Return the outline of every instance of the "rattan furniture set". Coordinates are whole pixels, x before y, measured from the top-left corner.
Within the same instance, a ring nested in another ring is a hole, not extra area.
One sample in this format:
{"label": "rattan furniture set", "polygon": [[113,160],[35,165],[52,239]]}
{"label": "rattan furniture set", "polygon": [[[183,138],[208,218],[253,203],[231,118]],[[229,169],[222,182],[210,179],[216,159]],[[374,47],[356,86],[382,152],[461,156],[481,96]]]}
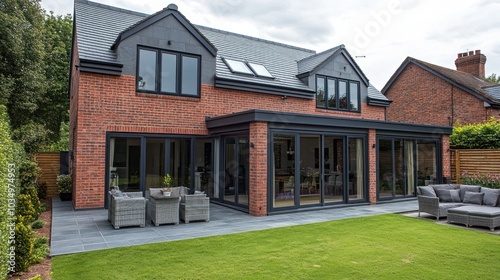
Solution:
{"label": "rattan furniture set", "polygon": [[420,212],[425,212],[436,216],[437,221],[442,217],[447,217],[447,223],[463,224],[468,227],[473,226],[488,227],[491,231],[500,226],[500,189],[494,189],[478,186],[450,184],[438,184],[440,185],[421,186],[417,188],[418,192],[418,200],[419,210],[418,214],[420,217]]}
{"label": "rattan furniture set", "polygon": [[192,221],[204,221],[208,222],[210,213],[209,208],[209,203],[210,199],[204,193],[196,194],[187,194],[187,188],[181,187],[172,189],[171,195],[166,196],[162,193],[160,188],[151,188],[146,191],[146,196],[142,197],[142,192],[129,192],[111,191],[109,194],[109,200],[108,219],[116,230],[124,226],[137,226],[144,227],[147,220],[149,220],[156,226],[163,224],[172,224],[177,225],[181,219],[188,223]]}

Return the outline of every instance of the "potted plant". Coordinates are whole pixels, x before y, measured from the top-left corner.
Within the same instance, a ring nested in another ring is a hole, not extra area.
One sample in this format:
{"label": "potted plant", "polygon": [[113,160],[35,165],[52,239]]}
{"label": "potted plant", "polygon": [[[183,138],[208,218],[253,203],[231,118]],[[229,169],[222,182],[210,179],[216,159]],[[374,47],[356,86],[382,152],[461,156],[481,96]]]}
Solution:
{"label": "potted plant", "polygon": [[59,195],[62,201],[70,201],[72,198],[72,182],[71,175],[62,174],[64,175],[59,175],[57,178],[57,183]]}
{"label": "potted plant", "polygon": [[171,188],[172,182],[172,178],[170,174],[166,174],[163,178],[164,189],[163,187],[162,192],[165,196],[170,196],[172,191]]}

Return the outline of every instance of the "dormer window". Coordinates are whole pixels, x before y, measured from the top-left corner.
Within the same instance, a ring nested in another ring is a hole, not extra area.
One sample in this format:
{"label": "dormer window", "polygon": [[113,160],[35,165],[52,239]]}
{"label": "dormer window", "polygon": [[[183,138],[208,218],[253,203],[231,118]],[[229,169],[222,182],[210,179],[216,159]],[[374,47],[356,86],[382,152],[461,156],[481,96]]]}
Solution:
{"label": "dormer window", "polygon": [[200,87],[200,56],[173,52],[163,50],[139,47],[138,52],[136,90],[140,92],[175,95],[194,97],[199,97]]}
{"label": "dormer window", "polygon": [[232,73],[244,74],[254,76],[274,79],[274,78],[264,65],[259,64],[255,63],[245,62],[231,59],[223,58],[222,59]]}
{"label": "dormer window", "polygon": [[326,109],[339,110],[354,112],[360,112],[360,87],[359,82],[340,79],[318,75],[316,78],[316,99],[317,107]]}

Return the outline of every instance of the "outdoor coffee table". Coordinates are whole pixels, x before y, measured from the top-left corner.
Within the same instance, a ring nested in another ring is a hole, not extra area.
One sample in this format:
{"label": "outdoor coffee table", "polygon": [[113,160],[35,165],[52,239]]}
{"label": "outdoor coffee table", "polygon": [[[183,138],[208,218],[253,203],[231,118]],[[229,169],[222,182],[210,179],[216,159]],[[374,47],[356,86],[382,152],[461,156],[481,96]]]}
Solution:
{"label": "outdoor coffee table", "polygon": [[151,194],[150,196],[151,216],[151,220],[155,226],[159,226],[161,224],[179,224],[179,214],[180,196],[165,196],[162,194]]}

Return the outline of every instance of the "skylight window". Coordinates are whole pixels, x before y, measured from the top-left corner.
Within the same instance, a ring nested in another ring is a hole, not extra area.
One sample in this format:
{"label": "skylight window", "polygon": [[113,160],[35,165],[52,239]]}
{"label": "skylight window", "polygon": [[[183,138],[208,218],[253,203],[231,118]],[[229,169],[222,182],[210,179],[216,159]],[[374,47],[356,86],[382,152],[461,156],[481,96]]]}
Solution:
{"label": "skylight window", "polygon": [[260,64],[250,63],[248,63],[251,69],[257,76],[262,77],[270,78],[274,78],[270,72],[266,69],[266,67]]}
{"label": "skylight window", "polygon": [[253,76],[254,74],[248,67],[244,62],[240,61],[233,60],[224,58],[225,59],[223,59],[226,64],[233,73],[237,73],[248,74]]}

